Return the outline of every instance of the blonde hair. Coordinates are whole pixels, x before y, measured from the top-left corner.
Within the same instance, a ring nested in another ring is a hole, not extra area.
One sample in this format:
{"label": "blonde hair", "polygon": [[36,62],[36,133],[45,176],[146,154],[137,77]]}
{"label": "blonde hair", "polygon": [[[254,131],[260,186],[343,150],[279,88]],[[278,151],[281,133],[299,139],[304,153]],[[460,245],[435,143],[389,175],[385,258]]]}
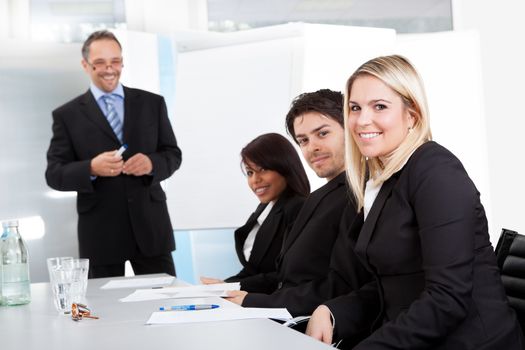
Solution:
{"label": "blonde hair", "polygon": [[[432,139],[429,120],[429,116],[426,97],[422,80],[413,65],[405,58],[399,55],[393,55],[374,58],[360,66],[347,80],[344,101],[345,143],[345,157],[348,181],[356,201],[358,211],[364,206],[364,190],[367,177],[373,180],[376,186],[387,180],[404,165],[409,156],[422,144]],[[367,160],[361,153],[348,128],[349,100],[353,83],[359,76],[368,75],[377,78],[399,95],[414,121],[412,129],[394,152],[381,160],[375,157]]]}

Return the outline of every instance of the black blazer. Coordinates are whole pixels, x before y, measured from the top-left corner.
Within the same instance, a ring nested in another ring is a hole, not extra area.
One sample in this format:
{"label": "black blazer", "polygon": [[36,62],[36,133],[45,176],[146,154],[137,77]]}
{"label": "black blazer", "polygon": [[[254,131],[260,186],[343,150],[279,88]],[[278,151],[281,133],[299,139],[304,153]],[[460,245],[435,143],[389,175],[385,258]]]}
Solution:
{"label": "black blazer", "polygon": [[326,303],[334,315],[336,335],[343,338],[352,336],[357,327],[362,327],[356,315],[363,315],[363,302],[379,298],[380,312],[376,325],[379,326],[372,335],[359,344],[356,349],[522,349],[521,333],[514,312],[508,305],[489,238],[485,214],[478,192],[458,159],[447,150],[434,142],[427,142],[416,150],[402,170],[384,183],[364,223],[356,245],[356,253],[375,276],[376,281],[366,285],[358,291]]}
{"label": "black blazer", "polygon": [[243,300],[243,306],[262,307],[268,298],[267,294],[271,293],[278,289],[287,288],[311,281],[326,275],[329,269],[330,259],[334,243],[338,235],[342,214],[349,202],[346,183],[345,174],[342,173],[322,187],[310,194],[298,215],[294,224],[284,239],[283,248],[278,259],[278,272],[267,274],[259,274],[241,282],[241,289],[250,292]]}
{"label": "black blazer", "polygon": [[[332,250],[328,272],[324,275],[300,284],[279,289],[270,294],[264,294],[248,295],[250,306],[265,307],[271,308],[284,307],[294,316],[309,315],[321,304],[326,301],[341,295],[347,294],[373,279],[370,273],[363,267],[354,253],[354,248],[360,228],[359,220],[354,220],[356,216],[356,209],[354,204],[350,203],[343,212],[337,237]],[[368,329],[364,329],[367,335]]]}
{"label": "black blazer", "polygon": [[267,205],[261,203],[255,212],[250,216],[245,225],[237,229],[234,234],[235,240],[235,247],[237,255],[243,267],[239,273],[226,279],[225,282],[232,282],[241,281],[245,278],[261,273],[268,273],[276,270],[276,259],[282,246],[285,231],[290,228],[294,221],[306,198],[297,195],[284,193],[277,201],[263,223],[260,227],[257,233],[249,260],[246,261],[243,250],[244,243],[248,235],[257,221],[257,218]]}
{"label": "black blazer", "polygon": [[145,91],[124,87],[124,112],[123,138],[128,147],[122,156],[125,160],[140,152],[149,156],[153,165],[153,174],[139,177],[124,175],[113,177],[101,177],[91,180],[90,173],[90,160],[102,152],[119,149],[120,143],[92,95],[89,91],[53,111],[53,134],[47,154],[47,162],[46,179],[49,186],[59,191],[77,191],[78,232],[80,256],[90,258],[93,265],[119,263],[133,256],[138,246],[143,255],[153,256],[172,251],[175,247],[172,228],[166,205],[166,196],[159,183],[170,176],[179,168],[181,161],[181,152],[178,146],[167,115],[166,105],[162,97]]}

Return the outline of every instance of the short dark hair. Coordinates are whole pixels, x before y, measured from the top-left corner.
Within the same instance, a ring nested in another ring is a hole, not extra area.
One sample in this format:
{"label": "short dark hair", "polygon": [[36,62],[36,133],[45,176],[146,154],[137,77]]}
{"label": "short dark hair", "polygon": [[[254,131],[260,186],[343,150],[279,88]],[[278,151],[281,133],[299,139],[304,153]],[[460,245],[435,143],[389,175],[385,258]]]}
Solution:
{"label": "short dark hair", "polygon": [[310,185],[305,171],[298,154],[292,143],[283,136],[276,133],[268,133],[257,137],[246,145],[241,151],[241,160],[243,165],[249,161],[262,168],[275,171],[285,178],[287,185],[285,192],[293,193],[305,197],[309,195],[310,191]]}
{"label": "short dark hair", "polygon": [[293,100],[289,111],[286,117],[286,129],[289,135],[297,142],[295,137],[294,122],[296,118],[309,111],[314,111],[331,118],[337,121],[344,129],[343,106],[344,97],[341,92],[328,89],[322,89],[318,91],[300,94]]}
{"label": "short dark hair", "polygon": [[122,47],[120,43],[116,37],[113,33],[107,30],[101,30],[92,33],[89,36],[84,42],[81,50],[82,56],[85,61],[88,61],[89,55],[90,46],[92,42],[99,40],[112,40],[116,42],[122,50]]}

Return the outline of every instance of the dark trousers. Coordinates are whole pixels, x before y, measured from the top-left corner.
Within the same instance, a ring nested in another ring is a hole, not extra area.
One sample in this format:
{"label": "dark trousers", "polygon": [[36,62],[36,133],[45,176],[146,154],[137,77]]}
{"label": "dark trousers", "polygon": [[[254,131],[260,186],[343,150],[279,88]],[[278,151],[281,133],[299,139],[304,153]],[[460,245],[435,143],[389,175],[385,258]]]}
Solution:
{"label": "dark trousers", "polygon": [[[135,275],[151,274],[158,273],[165,273],[176,277],[174,261],[171,253],[166,253],[162,255],[153,257],[148,257],[140,255],[130,259],[129,260],[132,266]],[[94,278],[113,277],[124,276],[125,268],[125,261],[116,264],[98,265],[92,265],[90,262],[89,274],[89,278]]]}

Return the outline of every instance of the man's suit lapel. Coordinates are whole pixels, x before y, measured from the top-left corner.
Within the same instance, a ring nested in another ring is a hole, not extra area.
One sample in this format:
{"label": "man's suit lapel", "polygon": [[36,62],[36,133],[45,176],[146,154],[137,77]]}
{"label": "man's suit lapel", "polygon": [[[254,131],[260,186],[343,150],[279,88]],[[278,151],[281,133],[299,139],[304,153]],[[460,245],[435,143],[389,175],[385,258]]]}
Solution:
{"label": "man's suit lapel", "polygon": [[[386,181],[383,184],[373,204],[363,225],[356,244],[356,251],[362,253],[360,252],[365,252],[375,230],[375,227],[380,214],[398,179],[400,173],[396,173]],[[366,257],[363,257],[365,261],[367,261]]]}
{"label": "man's suit lapel", "polygon": [[137,120],[137,113],[141,110],[137,106],[137,101],[140,97],[140,95],[133,92],[135,91],[124,86],[124,114],[123,137],[123,142],[126,143],[126,140],[132,139],[130,135]]}
{"label": "man's suit lapel", "polygon": [[106,135],[114,140],[118,143],[120,143],[114,132],[90,91],[88,90],[83,96],[81,100],[80,105],[82,112],[88,119],[99,127]]}
{"label": "man's suit lapel", "polygon": [[304,227],[309,220],[319,204],[325,196],[341,185],[341,182],[344,186],[345,173],[341,173],[336,178],[329,182],[317,191],[312,193],[300,211],[295,222],[290,231],[286,234],[280,256],[282,257],[287,250],[292,246],[294,242],[303,230]]}

